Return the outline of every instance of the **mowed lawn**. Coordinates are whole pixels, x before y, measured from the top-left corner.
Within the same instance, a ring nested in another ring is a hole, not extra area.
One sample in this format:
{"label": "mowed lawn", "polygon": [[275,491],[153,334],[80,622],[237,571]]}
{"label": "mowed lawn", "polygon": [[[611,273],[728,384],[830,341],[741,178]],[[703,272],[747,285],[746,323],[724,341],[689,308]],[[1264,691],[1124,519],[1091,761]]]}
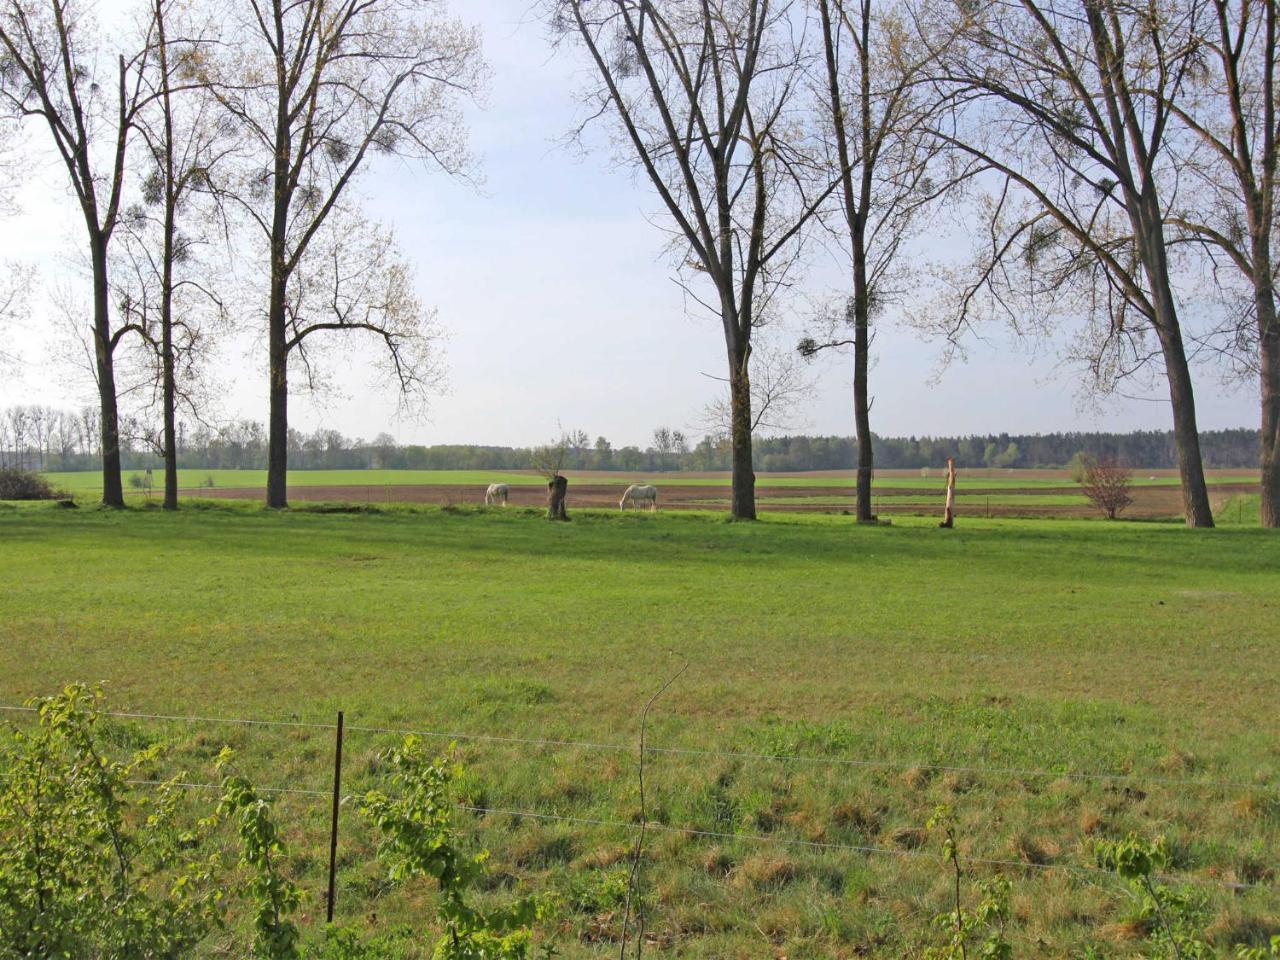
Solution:
{"label": "mowed lawn", "polygon": [[[716,514],[625,515],[579,511],[570,524],[549,524],[534,511],[426,508],[343,514],[298,510],[274,514],[248,504],[191,507],[174,516],[151,510],[0,508],[0,701],[11,705],[74,680],[105,681],[114,708],[151,713],[327,722],[339,708],[356,727],[427,730],[468,764],[467,797],[481,807],[631,823],[639,817],[634,751],[469,740],[467,734],[634,746],[644,703],[671,673],[688,667],[652,709],[648,737],[654,745],[750,756],[652,754],[647,761],[648,818],[724,837],[652,834],[645,877],[652,953],[697,957],[910,955],[935,937],[929,919],[949,906],[940,840],[923,829],[937,803],[954,808],[965,855],[1013,865],[972,864],[974,877],[1003,869],[1013,880],[1017,955],[1068,956],[1099,942],[1110,956],[1138,956],[1123,889],[1090,870],[1094,840],[1132,831],[1171,838],[1176,874],[1202,882],[1218,944],[1280,932],[1280,538],[1259,529],[1196,531],[1169,524],[968,520],[949,532],[924,519],[860,528],[841,516],[773,516],[757,524],[729,524]],[[613,954],[630,829],[492,814],[473,820],[506,883],[558,893],[565,916],[558,942],[566,957]],[[169,736],[192,780],[206,777],[215,742],[232,741],[261,782],[325,789],[331,733],[133,720],[121,722],[138,737]],[[416,896],[387,889],[355,824],[340,875],[347,919],[418,917]],[[313,897],[323,874],[325,801],[284,803],[299,854],[295,867]],[[375,753],[393,734],[355,731],[348,748],[352,791],[376,774]],[[1074,776],[1127,773],[1132,781]]]}

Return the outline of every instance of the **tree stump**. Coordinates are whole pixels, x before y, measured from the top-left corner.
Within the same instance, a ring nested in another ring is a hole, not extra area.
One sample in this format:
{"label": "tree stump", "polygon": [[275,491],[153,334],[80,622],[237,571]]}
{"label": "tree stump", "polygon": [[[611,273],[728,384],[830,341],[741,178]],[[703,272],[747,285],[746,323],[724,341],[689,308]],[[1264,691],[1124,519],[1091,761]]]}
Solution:
{"label": "tree stump", "polygon": [[548,482],[548,520],[569,521],[565,505],[567,494],[567,478],[557,475]]}
{"label": "tree stump", "polygon": [[956,475],[953,458],[948,458],[947,465],[947,482],[944,512],[944,519],[938,526],[949,529],[953,527],[954,517],[955,489]]}

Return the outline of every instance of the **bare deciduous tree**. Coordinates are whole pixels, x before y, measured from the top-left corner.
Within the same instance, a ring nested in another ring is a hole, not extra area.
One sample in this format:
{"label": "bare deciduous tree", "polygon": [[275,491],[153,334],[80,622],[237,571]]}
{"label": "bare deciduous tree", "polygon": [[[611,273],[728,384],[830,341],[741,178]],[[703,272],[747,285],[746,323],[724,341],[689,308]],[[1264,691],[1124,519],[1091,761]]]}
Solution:
{"label": "bare deciduous tree", "polygon": [[139,182],[139,201],[126,208],[123,219],[125,270],[116,272],[121,311],[138,327],[163,425],[150,440],[164,459],[164,509],[178,508],[177,449],[177,414],[180,401],[197,420],[204,414],[195,392],[194,375],[211,326],[222,312],[223,302],[213,283],[218,273],[210,258],[200,256],[218,230],[219,197],[211,178],[236,145],[217,124],[216,100],[199,78],[200,66],[217,40],[217,23],[198,14],[191,4],[174,0],[152,0],[150,14],[154,27],[154,55],[143,79],[150,96],[148,108],[139,113],[137,126],[150,162],[136,165],[135,177]]}
{"label": "bare deciduous tree", "polygon": [[[429,383],[438,370],[418,348],[432,339],[407,335],[407,312],[365,311],[344,293],[325,319],[298,310],[318,283],[333,291],[330,281],[377,283],[343,258],[339,231],[331,222],[369,160],[379,154],[413,160],[451,175],[463,175],[469,164],[459,99],[476,95],[485,77],[477,32],[443,15],[443,5],[435,0],[409,4],[393,0],[245,0],[243,22],[231,24],[223,52],[206,77],[228,115],[239,125],[251,147],[243,183],[233,192],[264,246],[270,411],[267,504],[273,507],[287,506],[289,358],[296,353],[306,364],[311,335],[322,332],[364,332],[376,338],[389,354],[399,388],[414,391]],[[377,292],[383,304],[404,294],[387,287]],[[312,251],[327,229],[331,237],[323,254]],[[323,269],[323,281],[306,275],[309,265]],[[353,245],[369,251],[367,238]]]}
{"label": "bare deciduous tree", "polygon": [[124,506],[120,467],[120,444],[114,352],[129,331],[129,324],[113,326],[110,307],[109,260],[112,240],[118,225],[124,189],[126,153],[138,115],[149,99],[141,78],[151,52],[150,25],[143,26],[146,37],[136,53],[111,55],[98,42],[89,4],[73,0],[6,0],[0,8],[0,47],[4,55],[0,78],[0,100],[10,115],[40,121],[45,126],[81,211],[86,230],[92,282],[92,337],[95,377],[99,396],[104,505]]}
{"label": "bare deciduous tree", "polygon": [[[1150,8],[1109,0],[985,0],[956,7],[955,31],[963,39],[938,52],[941,65],[934,75],[955,108],[951,123],[935,125],[934,134],[987,166],[1004,180],[989,210],[990,235],[972,274],[956,282],[953,332],[959,330],[983,307],[1023,324],[1027,315],[1044,318],[1057,306],[1094,320],[1100,336],[1091,357],[1097,372],[1123,376],[1155,359],[1162,362],[1172,410],[1186,521],[1190,526],[1213,526],[1199,443],[1192,381],[1171,268],[1171,251],[1165,228],[1169,182],[1167,142],[1172,115],[1167,104],[1179,98],[1199,60],[1197,50],[1185,40],[1194,34],[1197,6]],[[1157,350],[1144,346],[1144,334],[1155,335]]]}
{"label": "bare deciduous tree", "polygon": [[799,232],[836,183],[812,191],[803,142],[808,115],[801,109],[806,67],[802,34],[794,29],[798,6],[789,0],[696,0],[545,0],[558,35],[579,42],[600,82],[586,96],[591,117],[609,115],[616,121],[625,160],[641,170],[661,199],[681,268],[679,281],[689,298],[720,320],[725,343],[732,424],[732,516],[737,519],[755,519],[750,362],[753,331],[767,319],[771,305],[793,274]]}
{"label": "bare deciduous tree", "polygon": [[1188,135],[1175,144],[1183,174],[1193,185],[1168,217],[1172,227],[1206,254],[1213,263],[1212,277],[1229,292],[1238,277],[1247,289],[1233,300],[1244,306],[1228,325],[1232,348],[1244,347],[1249,366],[1259,375],[1261,402],[1261,520],[1263,527],[1280,527],[1280,320],[1278,316],[1274,238],[1276,228],[1277,166],[1280,161],[1280,114],[1277,109],[1277,38],[1280,16],[1276,0],[1209,0],[1210,16],[1205,17],[1198,34],[1188,40],[1199,48],[1205,69],[1192,72],[1185,90],[1167,101],[1167,107]]}
{"label": "bare deciduous tree", "polygon": [[1134,501],[1129,492],[1132,471],[1110,458],[1087,457],[1084,464],[1084,476],[1081,484],[1084,494],[1095,507],[1102,511],[1108,519],[1113,519]]}
{"label": "bare deciduous tree", "polygon": [[914,39],[902,18],[903,8],[886,5],[874,10],[871,0],[817,0],[823,55],[824,118],[830,127],[827,166],[839,172],[838,216],[824,219],[842,242],[851,272],[851,293],[843,310],[830,314],[827,323],[800,344],[801,352],[809,357],[824,349],[854,348],[854,411],[858,450],[855,512],[859,521],[871,521],[874,456],[870,420],[869,368],[871,315],[896,298],[894,270],[898,254],[933,202],[977,165],[976,160],[948,172],[940,169],[941,142],[927,129],[941,105],[936,90],[920,82],[934,57],[930,46]]}

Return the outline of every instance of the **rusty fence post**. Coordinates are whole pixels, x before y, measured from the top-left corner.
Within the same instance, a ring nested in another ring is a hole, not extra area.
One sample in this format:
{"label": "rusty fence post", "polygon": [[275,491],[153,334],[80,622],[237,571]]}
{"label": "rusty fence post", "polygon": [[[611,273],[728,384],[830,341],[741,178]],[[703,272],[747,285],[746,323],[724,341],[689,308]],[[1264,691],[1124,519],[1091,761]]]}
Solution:
{"label": "rusty fence post", "polygon": [[336,860],[338,834],[344,718],[343,711],[338,711],[337,716],[331,825],[326,913],[327,923],[332,923],[334,918],[335,898]]}

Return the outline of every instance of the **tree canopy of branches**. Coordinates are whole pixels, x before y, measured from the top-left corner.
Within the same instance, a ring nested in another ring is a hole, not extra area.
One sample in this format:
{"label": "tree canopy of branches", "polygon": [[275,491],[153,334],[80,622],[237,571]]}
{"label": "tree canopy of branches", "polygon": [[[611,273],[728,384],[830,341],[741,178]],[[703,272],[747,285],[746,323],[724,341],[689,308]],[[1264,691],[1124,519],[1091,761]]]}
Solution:
{"label": "tree canopy of branches", "polygon": [[[796,351],[783,350],[774,344],[762,343],[753,350],[753,371],[750,384],[751,398],[751,429],[754,435],[758,430],[781,431],[792,430],[804,425],[798,422],[803,402],[813,394],[815,383],[806,370]],[[732,432],[732,404],[726,390],[705,405],[695,425],[707,434],[716,437],[730,437]]]}
{"label": "tree canopy of branches", "polygon": [[585,49],[597,82],[585,95],[591,116],[610,116],[621,139],[623,159],[641,171],[660,198],[680,268],[680,282],[690,299],[720,321],[725,344],[732,422],[733,475],[732,516],[737,519],[756,518],[752,458],[750,362],[753,330],[767,321],[774,299],[793,273],[800,230],[836,184],[808,190],[804,100],[807,55],[793,22],[799,8],[786,0],[695,0],[547,0],[554,31]]}
{"label": "tree canopy of branches", "polygon": [[21,364],[22,357],[8,346],[12,343],[10,327],[19,325],[25,317],[32,273],[20,264],[4,263],[0,267],[4,274],[0,287],[0,343],[6,344],[0,348],[0,376],[7,375]]}
{"label": "tree canopy of branches", "polygon": [[[1116,0],[984,0],[956,7],[955,31],[962,39],[940,50],[935,78],[955,109],[948,122],[933,127],[938,138],[985,164],[1000,181],[988,216],[990,236],[972,272],[957,282],[953,330],[965,325],[984,300],[991,312],[1049,317],[1055,303],[1094,322],[1096,342],[1087,346],[1096,372],[1122,376],[1156,358],[1162,362],[1172,409],[1186,521],[1191,526],[1213,526],[1200,452],[1193,389],[1164,220],[1176,181],[1167,144],[1172,117],[1168,104],[1180,96],[1199,61],[1195,46],[1186,42],[1199,8],[1194,4],[1164,6],[1156,17],[1149,7]],[[1156,350],[1147,347],[1147,335],[1156,337]]]}
{"label": "tree canopy of branches", "polygon": [[478,93],[485,75],[476,32],[445,16],[437,0],[245,0],[220,57],[208,67],[208,81],[226,112],[245,135],[250,157],[242,182],[229,189],[261,241],[266,304],[270,417],[267,505],[287,506],[289,358],[298,355],[305,363],[317,333],[368,333],[384,346],[402,394],[421,397],[437,378],[427,320],[412,296],[407,275],[384,232],[366,226],[348,201],[353,185],[375,155],[391,155],[459,176],[469,167],[460,102]]}

